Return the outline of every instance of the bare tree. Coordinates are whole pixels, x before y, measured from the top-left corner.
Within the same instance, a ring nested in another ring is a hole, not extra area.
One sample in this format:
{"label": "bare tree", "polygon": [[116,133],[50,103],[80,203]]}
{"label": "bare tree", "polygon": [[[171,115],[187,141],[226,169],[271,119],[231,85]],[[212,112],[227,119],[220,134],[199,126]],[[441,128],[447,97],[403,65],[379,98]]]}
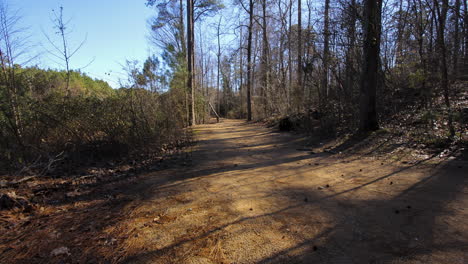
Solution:
{"label": "bare tree", "polygon": [[267,0],[262,0],[262,20],[261,24],[262,30],[262,62],[261,60],[262,66],[262,95],[261,93],[263,103],[264,111],[264,116],[268,115],[267,110],[268,112],[268,98],[267,96],[269,88],[269,74],[270,70],[269,59],[269,45],[268,38],[267,15]]}
{"label": "bare tree", "polygon": [[441,61],[440,69],[441,73],[441,82],[445,104],[447,108],[448,114],[448,124],[450,136],[452,138],[455,134],[453,123],[451,110],[450,93],[450,86],[448,74],[447,49],[445,37],[445,29],[449,4],[448,0],[442,0],[441,5],[438,0],[434,0],[434,8],[436,16],[437,36],[436,40],[437,48],[439,52]]}
{"label": "bare tree", "polygon": [[246,93],[247,115],[247,120],[250,121],[252,120],[252,108],[251,97],[253,78],[252,50],[253,39],[254,15],[254,10],[255,0],[250,0],[247,8],[242,0],[238,1],[242,7],[247,13],[249,17],[248,31],[247,48],[247,81],[246,79],[247,85]]}
{"label": "bare tree", "polygon": [[[70,61],[73,56],[80,50],[87,40],[86,36],[74,49],[70,45],[67,36],[72,32],[68,30],[69,21],[65,21],[64,18],[63,6],[59,6],[59,11],[52,10],[53,16],[54,29],[57,30],[56,33],[60,38],[60,44],[55,43],[44,31],[43,33],[52,47],[53,47],[54,51],[49,51],[50,54],[63,62],[66,70],[66,92],[67,96],[71,96],[70,85],[70,78],[71,74]],[[94,61],[92,59],[87,65],[82,68],[86,67]]]}
{"label": "bare tree", "polygon": [[17,12],[12,12],[4,1],[0,1],[0,63],[1,77],[5,85],[0,86],[0,89],[4,89],[5,99],[5,103],[0,96],[0,110],[4,115],[6,117],[9,128],[15,136],[17,143],[21,148],[24,147],[23,136],[23,125],[20,106],[20,94],[21,92],[16,80],[16,70],[19,62],[17,61],[20,57],[24,56],[26,52],[25,48],[26,46],[24,34],[25,30],[24,28],[19,27],[20,17]]}
{"label": "bare tree", "polygon": [[220,77],[221,61],[221,54],[222,56],[221,47],[221,38],[220,40],[221,32],[221,27],[222,17],[220,16],[216,29],[217,31],[217,54],[216,52],[217,60],[217,93],[216,97],[217,105],[217,113],[220,113],[220,105],[221,107],[220,98],[220,83],[221,75]]}

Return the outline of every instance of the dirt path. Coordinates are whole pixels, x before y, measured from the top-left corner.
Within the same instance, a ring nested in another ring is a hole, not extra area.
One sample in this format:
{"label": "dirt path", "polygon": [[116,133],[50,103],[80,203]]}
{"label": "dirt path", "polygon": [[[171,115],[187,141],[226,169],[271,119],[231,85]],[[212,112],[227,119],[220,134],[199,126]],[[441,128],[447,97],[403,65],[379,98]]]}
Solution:
{"label": "dirt path", "polygon": [[[109,262],[138,263],[458,263],[468,263],[468,163],[461,160],[440,161],[434,159],[413,164],[354,155],[348,156],[325,153],[312,154],[302,150],[303,142],[299,137],[277,133],[263,127],[232,120],[225,120],[221,123],[196,127],[195,132],[199,142],[193,152],[193,164],[180,164],[176,167],[142,176],[136,181],[117,187],[118,193],[116,199],[49,217],[48,223],[56,223],[58,237],[46,236],[53,249],[65,245],[70,251],[52,258],[48,250],[42,257],[49,256],[48,261],[40,258],[31,262],[46,263],[50,261],[79,262],[94,263],[106,258]],[[71,226],[84,231],[68,230]],[[58,221],[69,216],[69,221]],[[45,247],[36,242],[35,247]]]}

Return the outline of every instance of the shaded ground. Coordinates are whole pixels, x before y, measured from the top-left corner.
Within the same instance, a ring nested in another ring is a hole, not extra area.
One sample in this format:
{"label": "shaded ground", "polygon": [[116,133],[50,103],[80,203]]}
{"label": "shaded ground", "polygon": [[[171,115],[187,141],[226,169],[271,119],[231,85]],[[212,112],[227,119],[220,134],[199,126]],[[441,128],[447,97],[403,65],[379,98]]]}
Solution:
{"label": "shaded ground", "polygon": [[[296,136],[277,133],[269,129],[239,121],[225,120],[221,123],[196,127],[195,132],[199,142],[193,152],[191,164],[181,162],[161,171],[150,173],[103,187],[110,194],[99,198],[99,189],[92,194],[82,194],[79,201],[71,204],[63,203],[44,208],[34,215],[24,215],[25,220],[0,230],[0,263],[468,263],[468,162],[464,159],[444,159],[437,157],[409,157],[399,160],[389,155],[371,156],[356,154],[335,154],[304,149],[304,140]],[[2,215],[0,221],[8,221],[8,215]]]}

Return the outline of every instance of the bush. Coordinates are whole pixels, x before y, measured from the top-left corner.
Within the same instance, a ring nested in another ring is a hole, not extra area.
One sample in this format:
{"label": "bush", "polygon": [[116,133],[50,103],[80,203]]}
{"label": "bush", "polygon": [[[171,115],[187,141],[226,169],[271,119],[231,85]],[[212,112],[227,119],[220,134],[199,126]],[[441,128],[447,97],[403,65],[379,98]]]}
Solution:
{"label": "bush", "polygon": [[0,110],[0,162],[3,168],[16,169],[39,159],[46,160],[60,153],[71,158],[81,158],[85,157],[94,159],[112,156],[121,156],[131,154],[135,152],[157,152],[164,146],[171,144],[177,144],[184,140],[184,125],[177,104],[169,92],[161,94],[143,89],[129,89],[109,90],[97,89],[101,84],[94,85],[92,79],[84,79],[99,92],[92,92],[88,88],[77,94],[70,97],[65,97],[60,89],[41,89],[40,95],[34,92],[24,93],[18,97],[17,112],[21,118],[20,137],[16,135],[10,112],[11,106]]}

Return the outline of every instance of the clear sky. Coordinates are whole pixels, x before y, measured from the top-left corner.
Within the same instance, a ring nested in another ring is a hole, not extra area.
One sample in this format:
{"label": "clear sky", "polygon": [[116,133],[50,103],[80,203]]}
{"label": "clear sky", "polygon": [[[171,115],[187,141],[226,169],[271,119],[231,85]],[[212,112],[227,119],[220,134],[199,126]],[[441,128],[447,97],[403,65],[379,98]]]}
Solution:
{"label": "clear sky", "polygon": [[69,35],[70,47],[76,47],[87,35],[87,40],[83,47],[71,59],[71,67],[75,69],[82,68],[95,58],[91,65],[81,70],[92,77],[106,80],[114,88],[118,87],[118,78],[125,78],[121,65],[125,63],[125,59],[143,61],[150,53],[147,38],[149,32],[147,21],[155,12],[144,5],[146,0],[21,0],[5,0],[11,10],[19,10],[23,25],[29,27],[30,42],[34,45],[30,50],[31,56],[40,55],[29,64],[36,64],[41,67],[63,69],[62,65],[58,64],[56,59],[44,50],[52,49],[42,31],[56,39],[55,31],[52,24],[53,9],[58,10],[60,6],[64,7],[64,20],[70,20],[68,28],[72,31]]}

